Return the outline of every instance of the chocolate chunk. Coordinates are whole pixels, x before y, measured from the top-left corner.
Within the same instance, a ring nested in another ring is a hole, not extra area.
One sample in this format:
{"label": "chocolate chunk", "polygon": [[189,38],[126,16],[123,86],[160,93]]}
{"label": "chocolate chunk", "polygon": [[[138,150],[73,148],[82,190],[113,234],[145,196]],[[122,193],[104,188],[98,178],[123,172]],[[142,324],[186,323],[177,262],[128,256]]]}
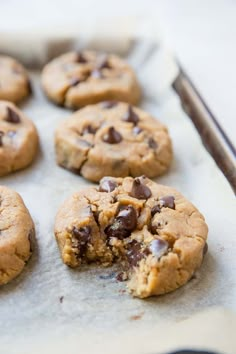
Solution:
{"label": "chocolate chunk", "polygon": [[139,118],[137,114],[134,111],[131,105],[130,106],[129,104],[128,109],[124,116],[122,120],[128,122],[133,123],[135,125],[139,122]]}
{"label": "chocolate chunk", "polygon": [[151,216],[153,217],[157,212],[160,213],[161,212],[161,208],[157,205],[155,205],[151,210]]}
{"label": "chocolate chunk", "polygon": [[108,109],[112,108],[118,104],[118,102],[116,101],[112,101],[113,100],[109,101],[105,101],[101,103],[102,108]]}
{"label": "chocolate chunk", "polygon": [[4,132],[2,131],[0,131],[0,147],[4,145],[3,144],[2,137],[4,136]]}
{"label": "chocolate chunk", "polygon": [[91,73],[91,76],[94,78],[99,78],[97,79],[101,78],[104,78],[104,76],[100,70],[95,69],[95,71],[94,69]]}
{"label": "chocolate chunk", "polygon": [[117,131],[116,131],[114,127],[110,127],[108,130],[108,131],[103,137],[103,141],[110,144],[115,144],[120,143],[122,139],[122,135]]}
{"label": "chocolate chunk", "polygon": [[152,241],[151,242],[149,247],[152,253],[155,257],[159,259],[160,258],[167,252],[169,246],[167,242],[164,240],[160,239],[156,239]]}
{"label": "chocolate chunk", "polygon": [[76,86],[82,81],[83,80],[81,80],[77,78],[71,78],[69,84],[71,87]]}
{"label": "chocolate chunk", "polygon": [[85,134],[95,134],[97,130],[96,128],[90,125],[89,125],[85,127],[82,132],[83,136]]}
{"label": "chocolate chunk", "polygon": [[21,122],[19,115],[11,108],[9,107],[7,107],[7,118],[6,116],[5,121],[9,122],[10,123],[17,124]]}
{"label": "chocolate chunk", "polygon": [[81,257],[85,254],[87,247],[88,242],[90,241],[91,235],[91,227],[89,226],[85,226],[78,229],[77,227],[73,227],[72,232],[72,234],[78,241],[79,256]]}
{"label": "chocolate chunk", "polygon": [[128,206],[121,210],[120,210],[118,214],[113,223],[113,224],[109,225],[105,230],[105,234],[110,238],[115,237],[119,239],[123,239],[129,237],[132,231],[136,228],[137,224],[137,215],[135,210],[132,206]]}
{"label": "chocolate chunk", "polygon": [[133,128],[133,132],[136,136],[137,135],[142,132],[142,129],[140,127],[136,126]]}
{"label": "chocolate chunk", "polygon": [[106,177],[105,177],[100,181],[99,190],[101,192],[111,192],[118,186],[116,182],[115,181],[110,179]]}
{"label": "chocolate chunk", "polygon": [[76,58],[76,62],[83,64],[81,63],[87,63],[87,60],[81,52],[78,52]]}
{"label": "chocolate chunk", "polygon": [[153,138],[149,138],[148,143],[149,147],[153,149],[156,149],[158,145],[154,139]]}
{"label": "chocolate chunk", "polygon": [[175,200],[174,196],[165,196],[161,198],[160,197],[159,203],[160,207],[164,207],[168,208],[175,209],[175,204],[174,200]]}
{"label": "chocolate chunk", "polygon": [[101,70],[105,68],[110,69],[111,69],[111,66],[108,60],[108,56],[105,54],[103,54],[98,57],[96,65],[96,69]]}
{"label": "chocolate chunk", "polygon": [[136,266],[141,259],[145,257],[145,255],[141,250],[141,244],[139,243],[135,240],[134,240],[128,244],[127,247],[127,251],[126,255],[128,263],[132,266]]}
{"label": "chocolate chunk", "polygon": [[141,182],[140,178],[135,178],[133,182],[132,188],[130,194],[129,192],[130,196],[131,196],[138,199],[148,199],[152,194],[150,189],[146,185]]}

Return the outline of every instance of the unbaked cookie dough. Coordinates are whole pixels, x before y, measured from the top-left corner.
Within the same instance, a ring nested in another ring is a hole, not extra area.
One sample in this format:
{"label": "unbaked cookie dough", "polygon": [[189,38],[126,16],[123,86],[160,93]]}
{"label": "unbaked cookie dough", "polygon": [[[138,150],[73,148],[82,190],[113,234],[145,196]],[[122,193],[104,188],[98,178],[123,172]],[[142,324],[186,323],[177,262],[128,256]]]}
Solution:
{"label": "unbaked cookie dough", "polygon": [[4,186],[0,186],[0,286],[7,283],[14,278],[22,271],[32,252],[32,245],[35,233],[34,224],[28,211],[20,195],[14,191]]}
{"label": "unbaked cookie dough", "polygon": [[152,178],[162,174],[167,170],[170,165],[172,158],[172,146],[170,138],[168,134],[167,128],[147,113],[138,108],[125,103],[113,101],[107,101],[94,105],[88,106],[76,112],[68,119],[60,123],[56,131],[55,138],[55,146],[57,162],[59,165],[76,173],[80,174],[87,179],[95,182],[100,180],[103,176],[125,177],[129,175],[134,177],[144,174],[148,177]]}
{"label": "unbaked cookie dough", "polygon": [[0,100],[7,100],[12,102],[17,103],[27,97],[31,92],[31,88],[29,78],[27,73],[25,69],[19,62],[12,58],[4,55],[0,55]]}
{"label": "unbaked cookie dough", "polygon": [[201,265],[206,248],[206,242],[208,229],[203,217],[197,209],[178,192],[172,188],[157,184],[144,176],[133,179],[132,177],[120,178],[105,177],[100,182],[99,187],[90,187],[75,194],[65,201],[57,213],[55,225],[55,234],[64,263],[74,268],[84,263],[98,262],[106,266],[118,261],[124,271],[117,276],[119,280],[128,280],[127,286],[132,295],[141,298],[163,294],[174,290],[186,283]]}
{"label": "unbaked cookie dough", "polygon": [[72,52],[62,55],[48,63],[44,68],[42,74],[42,86],[48,98],[58,104],[71,108],[76,108],[106,100],[118,100],[135,104],[139,102],[141,94],[140,87],[133,69],[123,60],[116,55],[108,54],[103,54],[92,51],[85,51],[83,52]]}
{"label": "unbaked cookie dough", "polygon": [[0,176],[3,176],[20,169],[27,167],[33,160],[36,154],[38,146],[38,136],[36,128],[32,121],[27,118],[15,105],[7,101],[0,101]]}

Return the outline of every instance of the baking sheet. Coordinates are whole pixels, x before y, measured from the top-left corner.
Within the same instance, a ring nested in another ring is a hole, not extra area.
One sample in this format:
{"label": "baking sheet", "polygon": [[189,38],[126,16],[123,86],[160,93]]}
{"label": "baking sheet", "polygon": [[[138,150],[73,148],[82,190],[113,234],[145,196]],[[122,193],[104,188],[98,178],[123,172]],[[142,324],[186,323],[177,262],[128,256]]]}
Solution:
{"label": "baking sheet", "polygon": [[[41,143],[41,150],[35,163],[28,169],[0,179],[0,183],[9,186],[20,193],[30,211],[36,226],[37,243],[35,252],[25,270],[17,279],[0,289],[0,310],[1,328],[0,341],[1,353],[15,354],[40,353],[151,353],[163,353],[168,350],[186,346],[216,349],[225,353],[235,354],[236,350],[235,328],[236,294],[235,224],[236,206],[234,196],[226,180],[202,145],[200,138],[190,120],[182,110],[179,99],[170,86],[179,71],[171,55],[161,44],[137,36],[135,31],[135,41],[126,41],[127,47],[126,56],[137,72],[143,87],[144,97],[141,107],[153,114],[168,126],[173,141],[175,156],[172,166],[168,174],[158,179],[159,183],[171,185],[180,191],[197,206],[204,215],[209,226],[209,251],[200,270],[188,284],[173,293],[145,300],[134,299],[124,291],[126,284],[117,282],[113,276],[113,269],[109,268],[85,267],[80,270],[69,269],[61,261],[53,233],[54,217],[59,206],[66,197],[90,184],[83,179],[55,165],[53,145],[54,130],[58,122],[70,115],[70,111],[53,105],[44,96],[40,88],[38,72],[31,72],[34,95],[27,101],[21,107],[36,124],[39,132]],[[102,39],[98,43],[102,47]]]}

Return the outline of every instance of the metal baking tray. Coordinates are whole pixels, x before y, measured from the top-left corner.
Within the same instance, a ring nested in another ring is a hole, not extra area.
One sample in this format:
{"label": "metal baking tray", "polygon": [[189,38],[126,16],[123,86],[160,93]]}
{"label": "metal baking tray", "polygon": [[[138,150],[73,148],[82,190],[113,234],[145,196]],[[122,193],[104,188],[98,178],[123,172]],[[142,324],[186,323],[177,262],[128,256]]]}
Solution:
{"label": "metal baking tray", "polygon": [[[194,86],[171,52],[165,48],[162,39],[153,27],[140,26],[140,21],[130,29],[123,21],[114,27],[100,31],[99,24],[90,31],[85,30],[62,32],[54,29],[57,36],[46,33],[16,34],[0,34],[0,51],[13,55],[24,62],[29,69],[34,94],[19,107],[35,122],[39,132],[41,144],[40,152],[34,164],[25,170],[0,179],[0,183],[17,190],[22,196],[35,222],[37,243],[34,254],[21,275],[0,290],[0,306],[1,330],[0,339],[1,353],[15,354],[42,353],[119,353],[165,354],[180,348],[204,348],[228,354],[236,354],[235,328],[236,324],[235,250],[235,217],[236,209],[234,193],[236,186],[235,153],[234,147]],[[112,268],[86,267],[81,270],[71,270],[62,263],[53,234],[54,217],[59,206],[66,197],[90,183],[56,165],[53,146],[53,136],[56,124],[70,115],[71,111],[53,105],[43,95],[40,85],[40,72],[42,65],[52,57],[68,50],[83,47],[114,52],[124,56],[136,70],[143,88],[143,100],[141,106],[168,126],[174,147],[174,160],[169,172],[155,181],[175,187],[194,203],[206,217],[209,228],[209,250],[201,268],[190,282],[173,293],[145,300],[133,299],[125,290],[125,284],[116,282]]]}

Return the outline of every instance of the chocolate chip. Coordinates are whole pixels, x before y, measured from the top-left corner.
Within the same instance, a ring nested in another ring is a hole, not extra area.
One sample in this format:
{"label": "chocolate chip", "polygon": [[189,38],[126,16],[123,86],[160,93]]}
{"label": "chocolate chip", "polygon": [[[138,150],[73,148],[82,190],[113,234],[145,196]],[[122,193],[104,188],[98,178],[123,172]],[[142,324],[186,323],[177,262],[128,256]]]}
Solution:
{"label": "chocolate chip", "polygon": [[113,224],[110,225],[104,230],[106,235],[110,238],[115,237],[119,239],[123,239],[129,237],[132,231],[136,228],[137,224],[137,215],[135,210],[132,206],[128,206],[121,210],[120,210],[117,216],[114,220]]}
{"label": "chocolate chip", "polygon": [[116,101],[105,101],[101,103],[102,108],[108,109],[112,108],[118,104],[118,102]]}
{"label": "chocolate chip", "polygon": [[4,132],[2,131],[0,131],[0,147],[4,145],[3,144],[2,137],[4,136]]}
{"label": "chocolate chip", "polygon": [[122,219],[122,222],[125,229],[132,231],[136,228],[137,224],[137,215],[136,211],[133,206],[130,205],[125,207],[120,210],[117,216],[117,219]]}
{"label": "chocolate chip", "polygon": [[122,139],[122,135],[117,131],[116,131],[114,127],[110,127],[108,130],[108,131],[103,137],[103,141],[110,144],[115,144],[120,143]]}
{"label": "chocolate chip", "polygon": [[76,58],[76,62],[81,63],[87,63],[87,60],[81,52],[78,52]]}
{"label": "chocolate chip", "polygon": [[69,84],[71,87],[76,86],[81,82],[81,80],[77,78],[71,78]]}
{"label": "chocolate chip", "polygon": [[96,69],[100,70],[105,68],[110,69],[111,69],[111,66],[108,60],[108,56],[105,54],[103,54],[98,57],[96,65]]}
{"label": "chocolate chip", "polygon": [[78,229],[77,227],[73,227],[72,232],[72,234],[78,241],[79,256],[81,257],[85,254],[87,247],[88,242],[90,241],[91,235],[91,227],[89,226],[85,226]]}
{"label": "chocolate chip", "polygon": [[154,139],[153,138],[149,138],[148,143],[149,147],[153,149],[156,149],[158,145]]}
{"label": "chocolate chip", "polygon": [[94,69],[91,73],[91,77],[101,79],[99,78],[104,78],[104,76],[100,70],[95,69],[95,71]]}
{"label": "chocolate chip", "polygon": [[153,217],[156,213],[160,213],[161,212],[161,208],[157,205],[155,205],[151,210],[151,216]]}
{"label": "chocolate chip", "polygon": [[30,252],[33,252],[35,244],[35,230],[36,229],[32,228],[29,233],[28,235],[28,239],[30,243]]}
{"label": "chocolate chip", "polygon": [[160,197],[159,203],[160,207],[164,207],[168,208],[175,209],[175,201],[174,203],[175,199],[174,196],[165,196],[161,198]]}
{"label": "chocolate chip", "polygon": [[17,124],[21,122],[19,115],[11,108],[9,107],[7,107],[7,118],[6,116],[5,121],[9,122],[10,123]]}
{"label": "chocolate chip", "polygon": [[130,194],[129,192],[130,196],[131,196],[138,199],[148,199],[152,194],[150,189],[146,185],[141,182],[140,178],[135,178],[133,182],[132,188]]}
{"label": "chocolate chip", "polygon": [[133,123],[135,125],[139,122],[139,118],[137,114],[134,111],[131,105],[130,106],[129,104],[128,109],[124,116],[122,120],[124,121]]}
{"label": "chocolate chip", "polygon": [[100,181],[99,190],[101,192],[111,192],[118,186],[116,182],[115,181],[110,179],[106,177],[105,177]]}
{"label": "chocolate chip", "polygon": [[142,132],[142,129],[140,127],[136,126],[133,128],[133,132],[136,136],[137,135]]}
{"label": "chocolate chip", "polygon": [[141,259],[145,257],[145,255],[142,251],[141,253],[141,244],[139,243],[135,240],[134,240],[128,244],[127,247],[127,251],[126,255],[128,263],[132,266],[136,266]]}
{"label": "chocolate chip", "polygon": [[208,251],[208,245],[206,242],[203,249],[203,256],[205,256],[205,255]]}
{"label": "chocolate chip", "polygon": [[151,242],[149,247],[153,255],[158,259],[162,257],[167,251],[169,246],[167,242],[164,240],[160,239],[156,239],[152,241]]}
{"label": "chocolate chip", "polygon": [[97,130],[96,128],[90,125],[89,125],[85,127],[82,132],[83,136],[85,134],[95,134]]}

